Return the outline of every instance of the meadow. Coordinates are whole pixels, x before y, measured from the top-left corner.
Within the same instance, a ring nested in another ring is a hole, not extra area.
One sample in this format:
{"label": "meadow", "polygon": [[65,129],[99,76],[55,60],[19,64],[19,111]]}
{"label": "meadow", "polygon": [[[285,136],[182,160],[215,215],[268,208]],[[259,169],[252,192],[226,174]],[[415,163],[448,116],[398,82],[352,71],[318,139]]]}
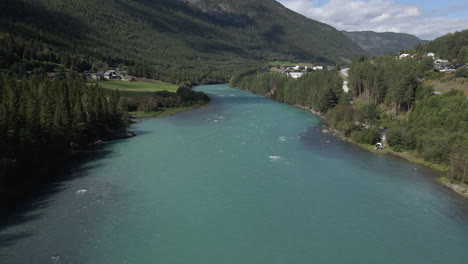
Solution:
{"label": "meadow", "polygon": [[163,82],[159,81],[148,80],[146,81],[137,81],[133,82],[127,81],[102,81],[96,82],[105,90],[105,94],[109,94],[115,90],[119,90],[121,97],[135,97],[149,94],[157,91],[161,91],[165,90],[173,92],[177,91],[178,87],[177,85]]}

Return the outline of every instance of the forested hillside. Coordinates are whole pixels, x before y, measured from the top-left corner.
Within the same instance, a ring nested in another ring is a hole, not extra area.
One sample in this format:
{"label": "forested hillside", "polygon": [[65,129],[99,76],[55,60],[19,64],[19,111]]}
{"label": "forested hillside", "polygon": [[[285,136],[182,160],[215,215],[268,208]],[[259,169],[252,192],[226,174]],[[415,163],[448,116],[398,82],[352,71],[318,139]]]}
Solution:
{"label": "forested hillside", "polygon": [[370,31],[359,31],[349,32],[343,31],[343,35],[344,34],[363,49],[370,55],[384,54],[398,52],[402,50],[413,49],[417,45],[427,43],[427,41],[419,39],[419,38],[413,35],[403,33],[385,32],[381,33]]}
{"label": "forested hillside", "polygon": [[425,53],[430,52],[434,52],[436,55],[436,57],[446,59],[458,63],[468,63],[468,29],[459,32],[451,33],[444,36],[438,38],[424,45],[419,45],[415,48],[416,52]]}
{"label": "forested hillside", "polygon": [[128,68],[130,74],[158,79],[174,83],[189,80],[196,83],[227,81],[233,71],[272,60],[303,60],[332,64],[349,61],[364,52],[331,26],[308,19],[289,10],[273,0],[250,1],[200,0],[196,1],[148,0],[65,0],[58,1],[40,0],[2,0],[0,4],[0,69],[6,69],[21,74],[27,71],[42,72],[58,71],[62,68],[78,71],[105,69],[112,67]]}

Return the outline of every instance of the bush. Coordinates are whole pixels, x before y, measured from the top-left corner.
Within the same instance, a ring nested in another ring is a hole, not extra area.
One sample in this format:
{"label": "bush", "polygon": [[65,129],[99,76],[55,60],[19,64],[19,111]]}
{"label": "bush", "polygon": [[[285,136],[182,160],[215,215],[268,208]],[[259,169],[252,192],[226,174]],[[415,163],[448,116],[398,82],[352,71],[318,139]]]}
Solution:
{"label": "bush", "polygon": [[418,137],[416,149],[420,153],[424,160],[436,163],[442,163],[447,162],[451,149],[452,141],[450,136],[445,130],[438,128],[440,129],[433,129],[424,134],[422,134]]}
{"label": "bush", "polygon": [[464,66],[466,67],[462,67],[458,68],[455,74],[456,77],[459,77],[468,78],[468,67]]}
{"label": "bush", "polygon": [[409,128],[403,126],[401,127],[393,127],[388,129],[386,135],[387,141],[390,146],[396,151],[410,150],[414,149],[414,147],[415,143],[413,134],[410,132]]}
{"label": "bush", "polygon": [[375,144],[380,141],[380,137],[378,131],[375,129],[363,129],[361,130],[355,130],[351,133],[351,137],[355,142],[364,144],[368,144],[372,145]]}

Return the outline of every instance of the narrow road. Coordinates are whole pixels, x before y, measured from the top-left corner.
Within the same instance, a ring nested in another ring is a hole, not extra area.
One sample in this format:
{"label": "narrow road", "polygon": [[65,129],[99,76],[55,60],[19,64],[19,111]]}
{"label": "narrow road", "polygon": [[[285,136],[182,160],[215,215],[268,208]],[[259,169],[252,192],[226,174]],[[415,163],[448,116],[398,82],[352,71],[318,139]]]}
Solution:
{"label": "narrow road", "polygon": [[341,69],[341,73],[345,76],[347,77],[348,75],[349,68],[344,68],[346,69]]}
{"label": "narrow road", "polygon": [[[346,92],[350,91],[349,90],[348,85],[348,81],[346,80],[344,80],[343,85],[343,90]],[[348,74],[349,68],[344,68],[346,69],[342,69],[341,72],[344,76],[348,77]]]}

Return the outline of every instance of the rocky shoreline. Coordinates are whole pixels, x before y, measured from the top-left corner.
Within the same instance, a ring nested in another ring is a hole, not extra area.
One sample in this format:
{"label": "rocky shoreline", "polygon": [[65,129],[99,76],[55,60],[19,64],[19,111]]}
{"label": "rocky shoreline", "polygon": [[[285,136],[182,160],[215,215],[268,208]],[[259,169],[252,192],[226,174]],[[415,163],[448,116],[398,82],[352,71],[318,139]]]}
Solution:
{"label": "rocky shoreline", "polygon": [[449,182],[451,181],[444,177],[440,178],[437,180],[443,185],[451,189],[460,195],[468,199],[468,185],[467,185],[463,183],[457,183]]}

